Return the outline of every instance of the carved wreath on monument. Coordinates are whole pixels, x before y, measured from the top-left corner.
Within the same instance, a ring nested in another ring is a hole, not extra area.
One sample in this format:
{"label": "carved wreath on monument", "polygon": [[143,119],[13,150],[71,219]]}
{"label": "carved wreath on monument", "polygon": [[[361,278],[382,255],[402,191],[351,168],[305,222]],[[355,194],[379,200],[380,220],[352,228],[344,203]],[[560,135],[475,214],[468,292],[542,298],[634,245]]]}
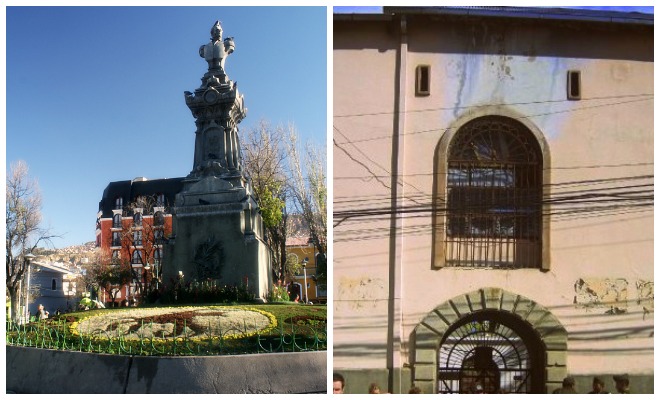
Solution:
{"label": "carved wreath on monument", "polygon": [[210,236],[207,240],[203,242],[196,247],[193,260],[198,280],[216,279],[220,279],[220,272],[224,264],[224,250],[221,241],[216,241],[214,236]]}

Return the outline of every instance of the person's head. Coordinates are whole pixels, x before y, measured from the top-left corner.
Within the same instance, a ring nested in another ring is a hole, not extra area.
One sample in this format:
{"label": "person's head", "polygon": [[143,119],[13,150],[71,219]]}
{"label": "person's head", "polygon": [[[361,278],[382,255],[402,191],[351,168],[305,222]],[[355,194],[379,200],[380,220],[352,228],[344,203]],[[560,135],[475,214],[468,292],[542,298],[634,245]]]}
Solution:
{"label": "person's head", "polygon": [[593,380],[592,385],[593,391],[598,392],[600,392],[604,390],[604,388],[605,384],[603,380],[598,377],[594,377]]}
{"label": "person's head", "polygon": [[414,386],[412,387],[411,387],[408,393],[411,394],[422,394],[421,388]]}
{"label": "person's head", "polygon": [[621,375],[614,375],[613,378],[615,382],[615,386],[618,392],[622,393],[628,389],[629,385],[629,378],[628,374],[623,374]]}
{"label": "person's head", "polygon": [[477,384],[475,387],[474,392],[477,394],[483,394],[485,393],[482,385],[481,384]]}
{"label": "person's head", "polygon": [[575,385],[575,381],[573,377],[568,376],[563,379],[562,386],[564,388],[573,388]]}
{"label": "person's head", "polygon": [[380,394],[380,387],[375,383],[371,383],[369,387],[369,389],[368,393],[371,394]]}
{"label": "person's head", "polygon": [[38,305],[38,310],[41,310],[45,307],[41,304]]}
{"label": "person's head", "polygon": [[345,382],[344,378],[341,374],[337,373],[333,373],[333,394],[343,394],[344,392]]}

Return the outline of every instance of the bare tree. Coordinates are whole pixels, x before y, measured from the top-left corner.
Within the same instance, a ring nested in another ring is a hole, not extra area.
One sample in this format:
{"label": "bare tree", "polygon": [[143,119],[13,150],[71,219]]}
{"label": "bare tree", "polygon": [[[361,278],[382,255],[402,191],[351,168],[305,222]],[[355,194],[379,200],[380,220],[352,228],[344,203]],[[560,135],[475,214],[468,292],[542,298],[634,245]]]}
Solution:
{"label": "bare tree", "polygon": [[[142,296],[146,295],[149,288],[150,276],[145,267],[154,268],[156,262],[161,262],[163,241],[171,232],[171,227],[165,224],[164,216],[165,204],[158,204],[157,196],[140,196],[126,206],[124,210],[124,215],[132,217],[132,221],[128,220],[122,222],[122,228],[119,233],[123,256],[120,263],[125,269],[131,273],[131,282],[135,285],[138,294]],[[134,268],[136,264],[142,265],[142,269]]]}
{"label": "bare tree", "polygon": [[295,127],[290,126],[288,134],[290,139],[286,142],[288,146],[289,169],[290,173],[289,182],[290,192],[293,204],[297,213],[299,213],[308,227],[312,241],[319,253],[317,260],[317,279],[324,284],[326,275],[327,227],[327,203],[326,162],[325,149],[310,143],[306,144],[302,159],[299,153],[298,144],[298,137]]}
{"label": "bare tree", "polygon": [[285,142],[288,138],[286,130],[281,127],[273,127],[268,122],[261,120],[258,126],[246,132],[243,139],[243,156],[245,168],[252,181],[252,185],[257,202],[259,206],[267,233],[266,242],[271,252],[272,265],[280,278],[284,276],[286,261],[286,187],[287,147]]}
{"label": "bare tree", "polygon": [[42,200],[37,181],[28,176],[29,168],[24,161],[20,160],[11,164],[9,173],[6,180],[6,286],[11,302],[11,321],[18,323],[20,317],[18,308],[21,284],[26,276],[27,272],[27,264],[25,256],[37,248],[40,242],[49,242],[55,235],[50,234],[48,229],[44,229],[40,227],[42,217],[41,212]]}

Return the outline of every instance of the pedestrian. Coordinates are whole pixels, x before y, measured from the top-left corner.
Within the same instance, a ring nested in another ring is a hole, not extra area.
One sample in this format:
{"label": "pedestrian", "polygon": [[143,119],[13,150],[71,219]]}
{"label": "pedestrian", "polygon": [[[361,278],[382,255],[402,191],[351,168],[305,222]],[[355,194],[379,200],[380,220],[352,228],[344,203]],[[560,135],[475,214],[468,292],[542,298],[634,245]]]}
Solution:
{"label": "pedestrian", "polygon": [[631,394],[630,388],[629,385],[630,385],[629,378],[628,374],[623,374],[619,375],[614,375],[613,378],[614,382],[615,380],[615,385],[616,389],[619,394]]}
{"label": "pedestrian", "polygon": [[598,377],[594,377],[593,379],[592,386],[592,391],[587,394],[610,394],[610,392],[606,391],[605,388],[605,384],[603,380]]}
{"label": "pedestrian", "polygon": [[371,394],[380,394],[380,387],[375,383],[371,383],[369,387],[369,389],[368,393]]}
{"label": "pedestrian", "polygon": [[568,376],[564,378],[562,383],[562,387],[557,389],[552,393],[554,394],[575,394],[577,393],[575,389],[575,381],[573,377]]}
{"label": "pedestrian", "polygon": [[333,376],[333,394],[342,394],[344,393],[345,383],[344,377],[339,373],[334,373]]}
{"label": "pedestrian", "polygon": [[481,384],[477,384],[474,389],[473,392],[476,394],[485,394],[485,392],[483,386]]}
{"label": "pedestrian", "polygon": [[37,318],[39,320],[43,320],[48,318],[49,314],[49,312],[45,310],[43,305],[41,304],[38,305]]}

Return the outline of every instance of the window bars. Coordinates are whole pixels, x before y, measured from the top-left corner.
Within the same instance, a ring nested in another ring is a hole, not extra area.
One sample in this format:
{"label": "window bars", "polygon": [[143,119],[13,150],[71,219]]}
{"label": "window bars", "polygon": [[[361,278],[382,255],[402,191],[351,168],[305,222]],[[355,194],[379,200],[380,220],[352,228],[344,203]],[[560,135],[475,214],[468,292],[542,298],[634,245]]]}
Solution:
{"label": "window bars", "polygon": [[514,120],[498,117],[483,117],[470,122],[458,131],[449,148],[447,183],[446,212],[445,261],[448,266],[518,268],[539,268],[541,263],[542,158],[535,138],[524,126]]}

